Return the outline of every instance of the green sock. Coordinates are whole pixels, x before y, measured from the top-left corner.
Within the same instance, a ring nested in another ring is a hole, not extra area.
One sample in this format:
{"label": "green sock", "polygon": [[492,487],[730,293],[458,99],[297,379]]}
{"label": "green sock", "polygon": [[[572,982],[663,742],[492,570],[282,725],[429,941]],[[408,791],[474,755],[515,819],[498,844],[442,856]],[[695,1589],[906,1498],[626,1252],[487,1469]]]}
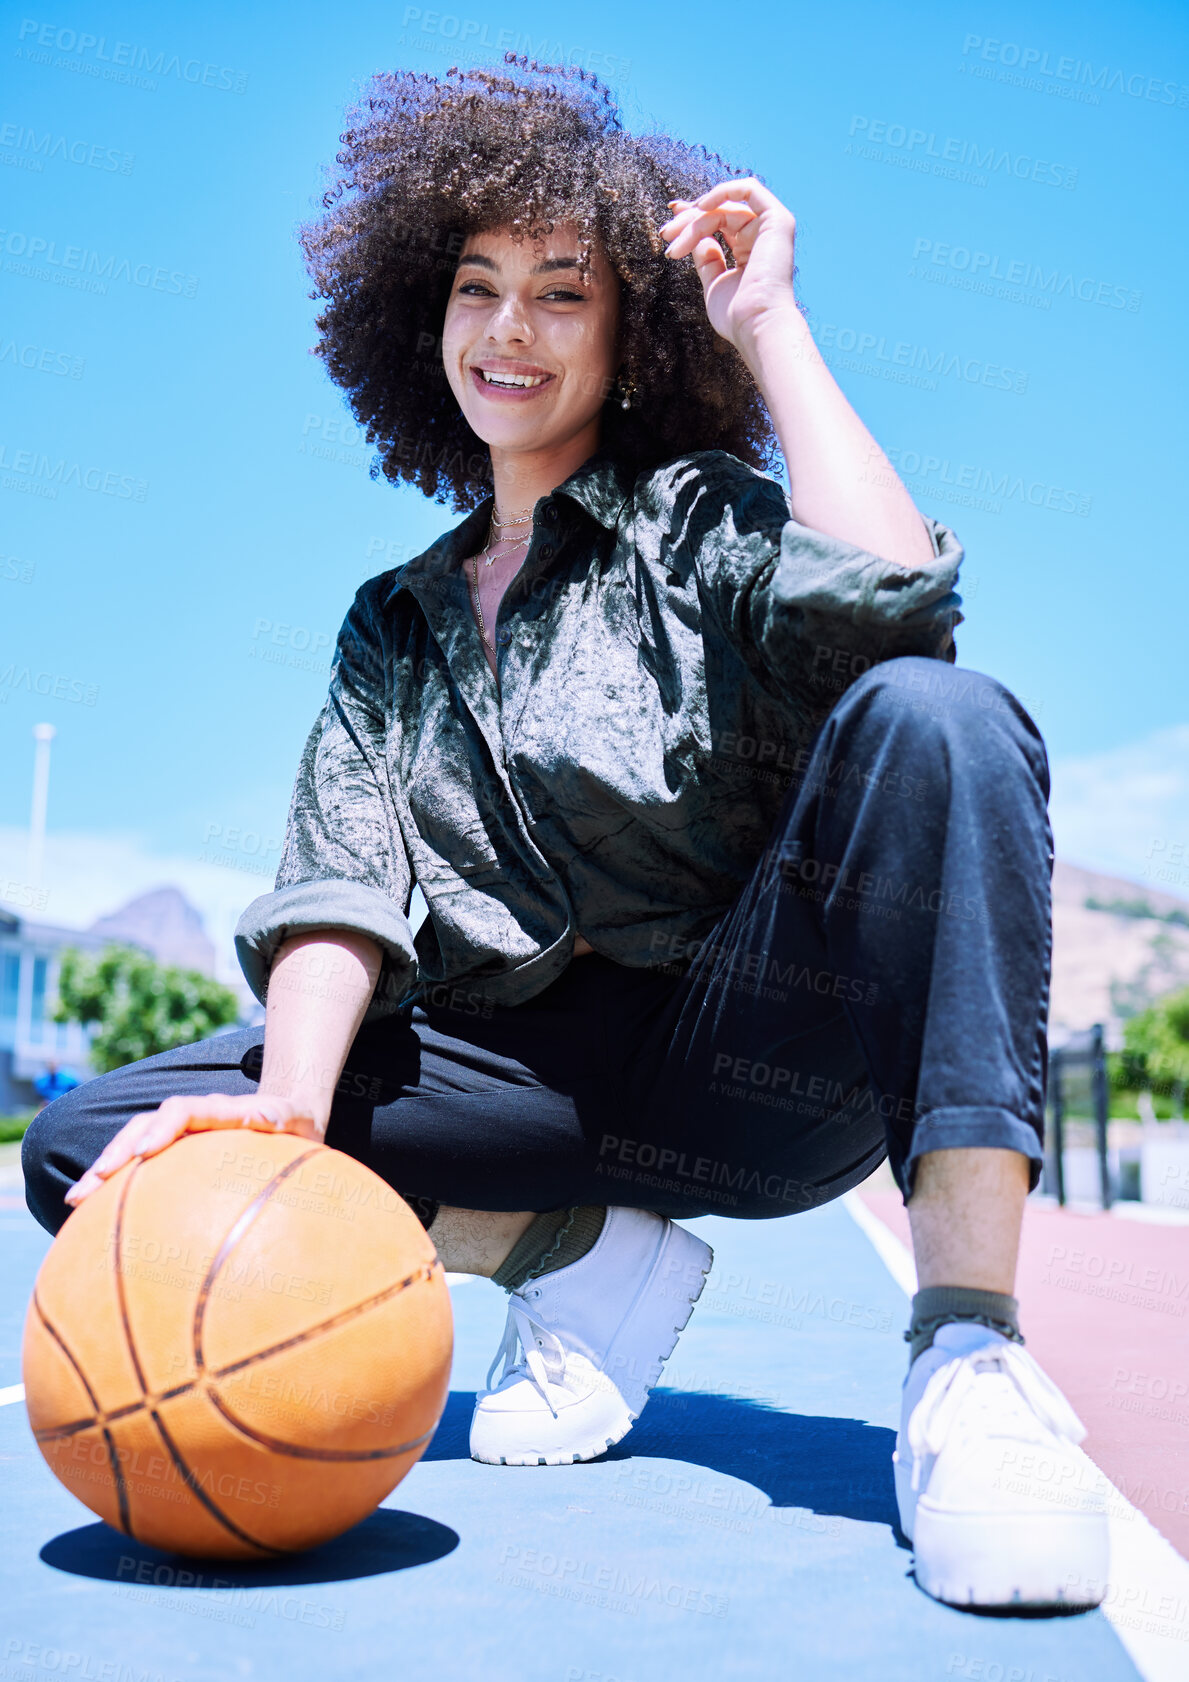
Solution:
{"label": "green sock", "polygon": [[967,1321],[984,1324],[1014,1342],[1025,1342],[1018,1326],[1018,1301],[1014,1296],[970,1288],[943,1286],[920,1289],[913,1298],[910,1327],[903,1335],[910,1344],[910,1366],[923,1351],[931,1346],[936,1332],[944,1324]]}
{"label": "green sock", "polygon": [[606,1214],[605,1206],[574,1206],[537,1214],[498,1269],[491,1276],[493,1282],[507,1290],[517,1290],[530,1279],[569,1265],[588,1253],[601,1234]]}

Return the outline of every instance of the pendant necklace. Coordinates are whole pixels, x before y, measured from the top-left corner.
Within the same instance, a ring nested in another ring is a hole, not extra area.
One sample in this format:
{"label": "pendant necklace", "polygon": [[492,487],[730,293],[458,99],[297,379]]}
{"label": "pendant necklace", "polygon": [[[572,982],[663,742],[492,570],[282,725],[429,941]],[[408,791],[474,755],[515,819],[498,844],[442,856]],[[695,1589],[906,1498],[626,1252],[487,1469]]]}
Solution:
{"label": "pendant necklace", "polygon": [[[514,553],[517,548],[527,545],[531,540],[531,532],[523,537],[515,539],[497,536],[497,528],[511,527],[522,524],[531,519],[532,508],[522,510],[517,514],[501,521],[497,516],[494,505],[490,519],[488,541],[481,553],[486,567],[490,568],[496,561]],[[472,558],[473,600],[481,641],[493,655],[498,654],[495,646],[487,637],[479,590],[478,571],[479,554]],[[503,543],[505,547],[494,553],[489,553],[495,543]]]}
{"label": "pendant necklace", "polygon": [[[503,520],[498,519],[494,506],[490,518],[488,539],[482,552],[485,565],[489,567],[503,555],[512,553],[516,547],[531,541],[531,533],[525,537],[513,539],[496,535],[499,529],[523,524],[531,519],[532,509],[521,510],[518,514]],[[495,553],[488,553],[497,542],[509,546]]]}

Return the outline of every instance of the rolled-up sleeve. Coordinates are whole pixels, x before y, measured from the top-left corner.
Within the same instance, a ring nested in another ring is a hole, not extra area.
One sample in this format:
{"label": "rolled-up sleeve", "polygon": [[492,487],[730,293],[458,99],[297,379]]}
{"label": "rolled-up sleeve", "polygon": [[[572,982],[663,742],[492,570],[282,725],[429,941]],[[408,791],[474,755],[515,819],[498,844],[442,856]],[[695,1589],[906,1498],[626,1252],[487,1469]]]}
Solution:
{"label": "rolled-up sleeve", "polygon": [[269,971],[281,944],[293,934],[319,929],[355,931],[373,938],[383,951],[382,970],[363,1022],[373,1021],[394,1011],[416,981],[417,960],[408,915],[413,876],[388,786],[383,652],[367,584],[357,594],[338,636],[327,699],[307,738],[295,780],[274,891],[252,901],[238,920],[234,937],[238,961],[253,995],[265,1003]]}
{"label": "rolled-up sleeve", "polygon": [[951,529],[922,514],[932,551],[930,560],[906,568],[850,543],[802,525],[792,517],[783,487],[725,452],[705,452],[701,488],[690,501],[684,530],[692,542],[703,590],[725,632],[765,686],[788,698],[818,706],[838,694],[838,673],[857,677],[868,665],[907,654],[955,660],[953,630],[962,620],[956,582],[964,550]]}

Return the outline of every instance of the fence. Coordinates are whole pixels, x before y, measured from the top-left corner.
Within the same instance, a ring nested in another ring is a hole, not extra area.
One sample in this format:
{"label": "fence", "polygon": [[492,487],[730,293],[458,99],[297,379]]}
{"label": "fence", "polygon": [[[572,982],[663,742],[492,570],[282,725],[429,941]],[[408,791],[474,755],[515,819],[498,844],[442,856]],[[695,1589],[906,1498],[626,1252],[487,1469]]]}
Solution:
{"label": "fence", "polygon": [[1066,1203],[1065,1170],[1065,1142],[1067,1122],[1089,1122],[1093,1125],[1098,1164],[1098,1175],[1102,1208],[1109,1209],[1113,1200],[1108,1150],[1109,1091],[1103,1028],[1098,1024],[1050,1051],[1047,1101],[1046,1154],[1043,1188],[1055,1194],[1060,1204]]}

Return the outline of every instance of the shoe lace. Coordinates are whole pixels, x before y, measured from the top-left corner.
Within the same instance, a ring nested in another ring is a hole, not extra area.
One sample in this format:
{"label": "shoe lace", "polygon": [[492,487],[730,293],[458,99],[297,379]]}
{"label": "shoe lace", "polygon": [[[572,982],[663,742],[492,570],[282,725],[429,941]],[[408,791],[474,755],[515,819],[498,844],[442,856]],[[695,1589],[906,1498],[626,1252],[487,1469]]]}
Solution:
{"label": "shoe lace", "polygon": [[[1075,1444],[1082,1442],[1087,1430],[1062,1393],[1037,1364],[1017,1343],[1004,1343],[980,1348],[952,1358],[931,1376],[908,1423],[907,1436],[913,1459],[912,1488],[920,1488],[924,1456],[939,1454],[957,1415],[971,1396],[983,1402],[983,1411],[1001,1413],[1004,1401],[1026,1404],[1034,1418],[1055,1434]],[[994,1401],[984,1385],[976,1392],[975,1385],[988,1375],[997,1375],[1005,1382],[995,1386]]]}
{"label": "shoe lace", "polygon": [[[549,1357],[556,1371],[564,1372],[565,1352],[560,1340],[530,1313],[523,1301],[513,1294],[510,1299],[503,1340],[488,1370],[486,1388],[491,1389],[496,1368],[503,1359],[504,1368],[499,1380],[500,1386],[513,1374],[531,1381],[556,1419],[557,1413],[548,1393],[548,1372],[545,1356]],[[517,1343],[523,1349],[523,1359],[516,1360]]]}

